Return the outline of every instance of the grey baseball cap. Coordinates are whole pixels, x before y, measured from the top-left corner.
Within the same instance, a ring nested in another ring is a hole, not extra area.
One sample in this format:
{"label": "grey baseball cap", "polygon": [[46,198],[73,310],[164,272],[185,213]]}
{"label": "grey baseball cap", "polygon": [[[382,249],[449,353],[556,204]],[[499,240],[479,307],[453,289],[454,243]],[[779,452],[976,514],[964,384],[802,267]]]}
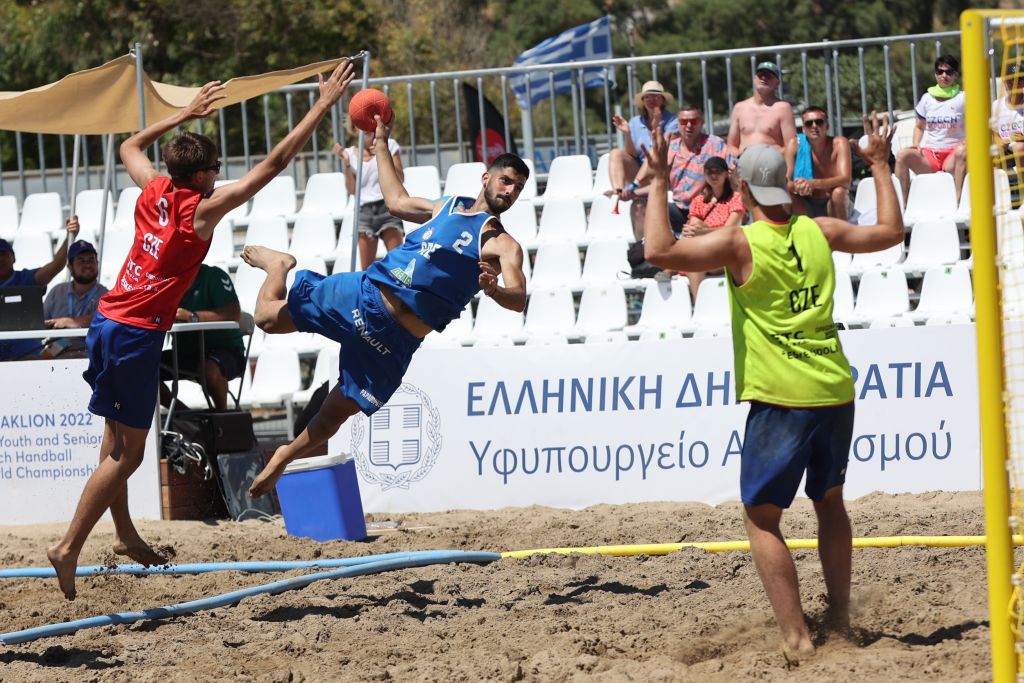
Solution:
{"label": "grey baseball cap", "polygon": [[755,200],[762,206],[772,206],[792,203],[792,199],[787,189],[787,167],[784,156],[774,147],[764,144],[756,144],[747,148],[740,157],[737,168],[740,176],[748,185]]}

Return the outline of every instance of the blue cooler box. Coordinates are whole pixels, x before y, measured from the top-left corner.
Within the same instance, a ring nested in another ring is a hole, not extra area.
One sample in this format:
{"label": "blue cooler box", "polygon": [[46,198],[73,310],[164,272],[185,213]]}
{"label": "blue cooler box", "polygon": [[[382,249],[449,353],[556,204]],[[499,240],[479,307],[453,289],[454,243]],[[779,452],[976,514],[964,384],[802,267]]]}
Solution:
{"label": "blue cooler box", "polygon": [[292,535],[311,538],[318,541],[327,541],[341,539],[354,541],[366,538],[367,534],[354,460],[346,460],[344,455],[329,455],[298,459],[289,464],[276,487],[287,532]]}

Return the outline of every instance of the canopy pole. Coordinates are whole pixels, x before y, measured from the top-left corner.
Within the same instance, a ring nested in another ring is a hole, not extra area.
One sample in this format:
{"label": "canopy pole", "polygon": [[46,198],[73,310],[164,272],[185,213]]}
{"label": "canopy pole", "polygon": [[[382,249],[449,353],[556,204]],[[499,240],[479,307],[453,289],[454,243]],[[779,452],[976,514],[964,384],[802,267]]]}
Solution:
{"label": "canopy pole", "polygon": [[115,135],[112,133],[107,136],[107,146],[105,158],[105,165],[100,217],[100,222],[98,240],[100,246],[97,266],[98,272],[101,272],[102,265],[102,248],[105,238],[105,233],[107,221],[108,202],[110,195],[113,176],[114,156],[114,139]]}
{"label": "canopy pole", "polygon": [[[136,67],[136,75],[139,113],[138,128],[139,131],[143,130],[146,126],[145,98],[144,81],[144,75],[141,43],[137,41],[134,45],[134,52]],[[159,163],[158,153],[159,144],[157,140],[154,144],[155,163]]]}

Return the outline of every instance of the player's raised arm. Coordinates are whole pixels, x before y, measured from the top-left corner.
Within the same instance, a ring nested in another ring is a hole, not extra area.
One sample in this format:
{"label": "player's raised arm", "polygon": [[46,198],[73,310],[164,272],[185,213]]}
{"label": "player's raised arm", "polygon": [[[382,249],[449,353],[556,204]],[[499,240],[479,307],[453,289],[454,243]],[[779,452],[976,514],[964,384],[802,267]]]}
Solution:
{"label": "player's raised arm", "polygon": [[176,127],[194,119],[204,118],[210,115],[214,110],[213,106],[215,102],[224,98],[223,87],[219,81],[211,81],[203,86],[190,104],[175,114],[151,125],[125,140],[120,147],[120,157],[131,179],[138,187],[143,188],[159,173],[147,156],[145,151],[163,135]]}
{"label": "player's raised arm", "polygon": [[218,188],[210,198],[200,203],[195,216],[195,228],[200,237],[208,239],[215,227],[229,211],[249,200],[272,179],[284,170],[299,151],[306,145],[321,120],[337,102],[353,78],[354,70],[350,60],[346,59],[340,62],[326,81],[322,75],[318,75],[320,95],[317,101],[299,123],[271,151],[266,158],[256,165],[237,182]]}
{"label": "player's raised arm", "polygon": [[392,215],[405,220],[422,224],[430,219],[441,202],[435,202],[427,199],[410,196],[404,186],[395,165],[395,160],[390,152],[388,144],[389,127],[384,124],[380,115],[375,115],[377,124],[373,148],[377,163],[379,182],[386,206]]}
{"label": "player's raised arm", "polygon": [[905,234],[901,211],[894,186],[891,180],[891,171],[888,164],[891,142],[894,131],[890,126],[887,115],[880,117],[873,111],[870,117],[863,117],[868,146],[858,148],[862,158],[871,168],[876,189],[878,223],[870,226],[855,225],[840,219],[824,217],[816,219],[833,250],[855,253],[879,251],[903,242]]}

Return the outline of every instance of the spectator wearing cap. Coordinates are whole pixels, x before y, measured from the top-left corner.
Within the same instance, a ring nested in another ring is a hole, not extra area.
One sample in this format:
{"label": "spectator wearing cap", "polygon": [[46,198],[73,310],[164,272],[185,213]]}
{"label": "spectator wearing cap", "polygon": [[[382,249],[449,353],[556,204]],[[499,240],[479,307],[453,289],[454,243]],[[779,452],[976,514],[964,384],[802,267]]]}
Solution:
{"label": "spectator wearing cap", "polygon": [[[40,267],[15,270],[16,256],[12,245],[8,240],[0,239],[0,289],[8,287],[47,286],[65,266],[68,252],[68,242],[73,240],[80,229],[76,215],[67,220],[66,227],[68,239],[64,240],[51,262]],[[40,342],[36,339],[0,341],[0,360],[13,360],[37,357],[40,349]]]}
{"label": "spectator wearing cap", "polygon": [[936,59],[934,65],[936,85],[932,86],[922,95],[915,108],[917,118],[912,145],[901,149],[896,155],[895,173],[901,184],[905,204],[909,194],[910,184],[910,170],[919,175],[940,172],[947,172],[953,175],[958,202],[966,172],[965,123],[965,95],[959,83],[959,62],[954,56],[946,54]]}
{"label": "spectator wearing cap", "polygon": [[[817,106],[809,106],[801,115],[803,131],[788,143],[785,150],[787,168],[788,190],[806,205],[806,213],[813,218],[827,215],[844,220],[849,219],[849,191],[852,180],[852,163],[850,143],[846,136],[828,136],[829,126],[825,110]],[[794,209],[801,214],[799,203],[795,201]]]}
{"label": "spectator wearing cap", "polygon": [[631,118],[628,122],[617,114],[612,120],[615,126],[623,135],[624,144],[622,148],[612,149],[609,161],[609,175],[612,188],[611,194],[621,195],[622,191],[626,184],[634,180],[644,160],[644,149],[651,145],[651,130],[659,125],[666,136],[679,132],[677,117],[670,108],[674,100],[673,96],[665,90],[660,82],[652,80],[644,83],[634,102],[641,113]]}
{"label": "spectator wearing cap", "polygon": [[996,144],[1000,145],[1005,156],[1004,168],[1021,168],[1024,163],[1024,75],[1021,62],[1012,61],[1007,64],[1002,80],[1006,94],[992,102],[993,132]]}
{"label": "spectator wearing cap", "polygon": [[[704,181],[702,188],[690,204],[689,217],[682,231],[682,237],[696,237],[720,228],[740,226],[746,213],[741,194],[733,188],[728,176],[729,168],[727,161],[719,156],[712,156],[704,163],[703,170]],[[721,271],[687,271],[686,275],[690,284],[691,294],[694,301],[700,284],[709,274],[716,275]]]}
{"label": "spectator wearing cap", "polygon": [[[75,241],[68,249],[67,266],[71,279],[56,285],[49,291],[44,301],[44,311],[45,323],[48,328],[63,329],[88,327],[98,306],[99,299],[109,290],[98,282],[98,261],[96,248],[87,241]],[[47,358],[85,357],[85,338],[62,338],[51,341],[44,349],[42,355]]]}
{"label": "spectator wearing cap", "polygon": [[732,110],[730,126],[727,141],[730,151],[734,156],[739,157],[746,148],[754,144],[767,144],[773,146],[781,153],[796,134],[793,111],[789,103],[779,99],[777,90],[781,80],[781,72],[775,62],[765,61],[758,64],[755,70],[754,91],[752,97],[737,103]]}
{"label": "spectator wearing cap", "polygon": [[[677,122],[680,135],[669,142],[669,162],[671,166],[669,181],[673,198],[669,205],[669,217],[674,232],[679,235],[688,219],[691,203],[704,187],[704,165],[711,157],[720,157],[727,160],[730,166],[735,160],[729,155],[726,143],[720,137],[706,133],[703,129],[702,112],[694,106],[683,105],[678,114]],[[631,200],[639,185],[645,184],[649,178],[646,160],[636,175],[636,180],[628,185],[620,195],[625,200]]]}

